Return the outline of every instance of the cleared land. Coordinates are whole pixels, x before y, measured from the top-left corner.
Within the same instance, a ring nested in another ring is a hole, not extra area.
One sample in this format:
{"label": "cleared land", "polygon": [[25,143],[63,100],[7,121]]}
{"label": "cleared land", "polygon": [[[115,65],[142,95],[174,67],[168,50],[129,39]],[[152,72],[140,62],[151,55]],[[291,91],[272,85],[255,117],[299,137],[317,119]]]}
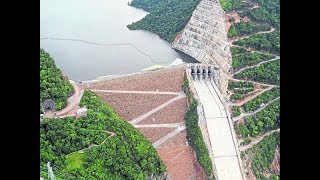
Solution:
{"label": "cleared land", "polygon": [[[192,148],[187,144],[186,133],[184,122],[184,118],[187,108],[186,98],[182,92],[182,88],[184,73],[184,68],[171,68],[169,69],[164,69],[115,78],[90,84],[89,89],[93,89],[97,95],[103,98],[120,116],[128,121],[139,118],[142,121],[131,121],[131,123],[143,133],[146,138],[154,144],[161,158],[167,167],[167,172],[170,179],[178,180],[193,179],[205,179],[203,170],[197,161]],[[159,108],[162,104],[166,104],[166,106]],[[176,102],[171,100],[177,98]],[[148,116],[144,115],[153,112]],[[109,90],[116,90],[111,92]]]}
{"label": "cleared land", "polygon": [[[184,116],[186,112],[187,103],[186,98],[183,98],[167,106],[159,111],[155,113],[150,116],[136,124],[143,124],[162,123],[177,123],[184,122]],[[162,115],[165,114],[166,116]]]}
{"label": "cleared land", "polygon": [[119,116],[123,118],[128,121],[129,121],[147,112],[173,98],[177,96],[171,95],[161,95],[139,94],[130,94],[118,93],[114,93],[94,92],[100,97],[111,106],[112,106]]}
{"label": "cleared land", "polygon": [[97,82],[90,84],[90,89],[101,89],[129,91],[169,91],[178,92],[182,91],[183,75],[184,71],[183,68],[172,68],[170,69],[157,70],[156,72],[150,71],[152,72],[138,73],[133,75],[122,77],[116,78],[109,80]]}
{"label": "cleared land", "polygon": [[167,134],[174,131],[174,128],[139,128],[139,131],[142,132],[145,137],[147,137],[148,140],[152,143],[156,142],[158,140],[163,137]]}
{"label": "cleared land", "polygon": [[[198,162],[197,161],[193,151],[192,150],[188,145],[186,136],[187,134],[185,129],[184,131],[182,131],[173,138],[169,140],[156,149],[157,150],[161,158],[167,166],[167,170],[169,171],[176,172],[170,177],[173,179],[183,180],[188,179],[204,179],[205,173]],[[184,163],[187,162],[189,163]]]}

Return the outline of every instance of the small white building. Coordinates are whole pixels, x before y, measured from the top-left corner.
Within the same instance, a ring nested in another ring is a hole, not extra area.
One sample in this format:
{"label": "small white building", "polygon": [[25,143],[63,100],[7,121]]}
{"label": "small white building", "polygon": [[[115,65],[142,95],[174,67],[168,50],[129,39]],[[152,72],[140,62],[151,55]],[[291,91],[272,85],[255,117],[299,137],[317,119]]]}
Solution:
{"label": "small white building", "polygon": [[76,112],[77,117],[78,116],[82,115],[86,115],[87,113],[87,108],[85,107],[81,107],[83,108],[78,108]]}

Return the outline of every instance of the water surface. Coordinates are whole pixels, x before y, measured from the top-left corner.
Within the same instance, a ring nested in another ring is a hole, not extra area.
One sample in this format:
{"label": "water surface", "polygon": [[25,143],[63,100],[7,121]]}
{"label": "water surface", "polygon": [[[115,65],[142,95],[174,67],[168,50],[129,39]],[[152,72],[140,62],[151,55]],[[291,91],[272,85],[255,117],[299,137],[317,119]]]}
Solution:
{"label": "water surface", "polygon": [[127,5],[128,0],[40,0],[40,46],[50,53],[54,58],[57,66],[71,79],[78,81],[90,80],[98,77],[113,74],[122,74],[135,72],[155,64],[161,64],[166,65],[171,63],[174,59],[179,58],[187,62],[196,62],[193,58],[171,48],[171,44],[161,39],[155,34],[143,30],[133,31],[127,29],[126,25],[139,20],[145,16],[147,12]]}

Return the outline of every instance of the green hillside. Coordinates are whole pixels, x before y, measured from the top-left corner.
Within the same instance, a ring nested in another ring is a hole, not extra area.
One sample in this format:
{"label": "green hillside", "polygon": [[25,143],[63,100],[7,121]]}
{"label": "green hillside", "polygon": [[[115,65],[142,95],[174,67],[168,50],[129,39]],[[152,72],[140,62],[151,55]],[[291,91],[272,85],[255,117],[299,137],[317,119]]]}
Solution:
{"label": "green hillside", "polygon": [[178,0],[132,0],[130,5],[139,8],[143,9],[150,12],[149,14],[139,21],[133,23],[127,26],[130,30],[136,30],[140,29],[147,30],[159,35],[162,38],[170,42],[172,42],[176,36],[184,27],[187,23],[191,17],[193,11],[196,7],[200,1],[198,0],[182,0],[184,1]]}
{"label": "green hillside", "polygon": [[[70,179],[145,179],[152,175],[155,177],[163,175],[166,170],[165,166],[152,145],[136,128],[122,119],[113,111],[111,107],[91,91],[86,90],[81,100],[80,105],[88,108],[87,116],[83,116],[76,119],[72,117],[52,119],[44,119],[40,124],[40,165],[42,177],[48,177],[47,174],[46,162],[51,162],[55,176],[59,179],[65,179],[66,176]],[[77,152],[83,148],[83,152]]]}
{"label": "green hillside", "polygon": [[69,94],[73,91],[73,87],[67,79],[64,79],[63,75],[60,69],[55,65],[54,60],[50,55],[49,53],[42,49],[40,49],[40,102],[42,102],[48,99],[52,99],[56,102],[55,103],[56,110],[59,110],[63,108],[67,105],[67,98]]}

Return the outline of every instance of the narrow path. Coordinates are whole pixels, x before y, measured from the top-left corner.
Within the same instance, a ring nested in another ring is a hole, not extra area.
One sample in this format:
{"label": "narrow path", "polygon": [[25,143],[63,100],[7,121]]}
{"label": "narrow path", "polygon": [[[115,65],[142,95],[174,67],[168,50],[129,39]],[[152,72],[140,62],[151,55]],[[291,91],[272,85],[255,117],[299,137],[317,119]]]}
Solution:
{"label": "narrow path", "polygon": [[182,98],[186,97],[186,95],[184,94],[180,94],[180,95],[174,98],[173,98],[161,105],[142,115],[128,122],[134,125],[139,122],[143,120],[151,115],[156,112],[162,109],[168,105]]}
{"label": "narrow path", "polygon": [[265,86],[278,87],[278,85],[274,85],[263,83],[250,80],[240,79],[236,79],[232,77],[227,77],[228,80],[231,80],[239,82],[252,82],[252,83]]}
{"label": "narrow path", "polygon": [[273,130],[268,132],[261,136],[256,138],[249,144],[245,146],[240,147],[239,149],[240,151],[244,151],[250,148],[254,145],[260,142],[264,137],[268,136],[273,133],[277,131],[278,132],[280,131],[280,127],[279,129]]}
{"label": "narrow path", "polygon": [[267,107],[269,105],[275,101],[281,98],[279,97],[276,98],[268,102],[261,107],[255,111],[251,112],[241,113],[240,116],[234,117],[233,116],[233,121],[235,122],[246,116],[250,116],[255,114],[261,111]]}
{"label": "narrow path", "polygon": [[117,93],[121,93],[136,94],[159,94],[174,95],[180,95],[184,93],[182,92],[168,92],[152,91],[128,91],[112,90],[106,90],[94,89],[90,89],[91,91],[96,92],[102,92]]}
{"label": "narrow path", "polygon": [[268,85],[270,86],[257,93],[252,96],[249,97],[239,102],[235,103],[228,103],[228,105],[235,106],[241,106],[246,103],[250,101],[256,97],[269,90],[273,88],[275,86],[272,86]]}
{"label": "narrow path", "polygon": [[186,126],[184,125],[182,126],[180,126],[172,132],[161,138],[157,141],[154,143],[153,144],[154,147],[156,148],[161,145],[169,139],[173,137],[179,133],[180,132],[186,129]]}
{"label": "narrow path", "polygon": [[160,127],[174,128],[178,127],[182,125],[182,123],[173,123],[171,124],[148,124],[138,125],[134,125],[135,128],[162,128]]}
{"label": "narrow path", "polygon": [[253,35],[263,34],[270,33],[276,30],[274,29],[276,28],[270,27],[272,28],[268,31],[262,31],[255,33],[240,37],[234,38],[236,39],[231,40],[231,44],[232,43],[235,41],[237,41],[243,39],[248,38]]}
{"label": "narrow path", "polygon": [[233,75],[237,74],[247,69],[254,68],[260,66],[262,64],[273,61],[278,60],[280,60],[280,56],[276,55],[276,57],[272,59],[264,61],[262,61],[255,65],[247,66],[238,70],[237,71],[233,73]]}
{"label": "narrow path", "polygon": [[69,156],[70,155],[79,152],[77,153],[82,153],[85,151],[83,150],[89,149],[93,147],[100,146],[104,143],[105,143],[106,140],[116,135],[115,133],[110,131],[105,131],[111,135],[109,136],[102,141],[99,145],[93,144],[86,148],[73,152],[65,156]]}

